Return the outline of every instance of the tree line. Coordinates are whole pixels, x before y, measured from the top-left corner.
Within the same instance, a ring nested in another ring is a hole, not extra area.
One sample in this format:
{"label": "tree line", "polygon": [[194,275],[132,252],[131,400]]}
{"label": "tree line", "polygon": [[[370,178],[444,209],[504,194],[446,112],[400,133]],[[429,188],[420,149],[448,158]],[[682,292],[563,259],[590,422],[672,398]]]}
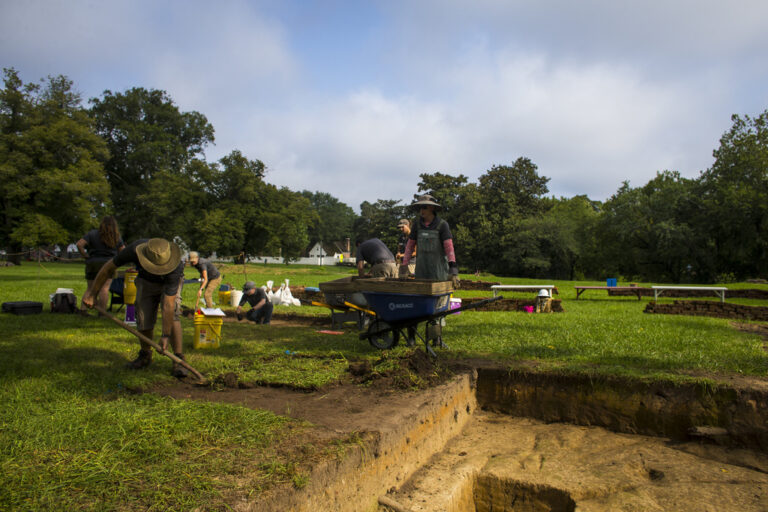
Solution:
{"label": "tree line", "polygon": [[[165,91],[134,88],[121,92],[106,91],[86,105],[65,76],[50,77],[37,83],[24,83],[13,68],[6,68],[0,98],[0,246],[14,258],[28,249],[51,244],[68,244],[95,226],[104,214],[116,215],[126,242],[141,237],[166,237],[204,254],[236,256],[279,255],[289,261],[300,256],[311,244],[378,237],[394,249],[398,237],[397,220],[414,216],[409,199],[381,199],[360,204],[360,213],[326,193],[277,187],[264,181],[267,169],[263,161],[250,159],[236,149],[214,163],[205,160],[204,149],[215,141],[213,127],[201,112],[182,112]],[[768,275],[768,110],[755,117],[733,115],[731,128],[722,136],[711,167],[694,179],[684,178],[677,171],[663,170],[645,185],[635,188],[625,181],[607,201],[596,201],[582,195],[569,198],[548,196],[548,179],[529,158],[520,157],[509,165],[494,165],[472,183],[464,174],[452,175],[437,171],[420,173],[416,191],[435,195],[452,230],[460,268],[465,272],[486,271],[501,275],[558,279],[615,278],[672,282],[721,282]]]}

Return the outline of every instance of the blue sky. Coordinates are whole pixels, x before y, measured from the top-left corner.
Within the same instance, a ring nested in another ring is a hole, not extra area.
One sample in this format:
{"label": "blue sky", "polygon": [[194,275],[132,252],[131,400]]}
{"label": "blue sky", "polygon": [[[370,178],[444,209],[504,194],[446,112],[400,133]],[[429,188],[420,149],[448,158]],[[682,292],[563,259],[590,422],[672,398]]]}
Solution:
{"label": "blue sky", "polygon": [[675,170],[690,178],[709,167],[721,135],[731,127],[730,115],[756,115],[768,108],[768,2],[698,0],[623,2],[604,0],[561,1],[431,0],[334,1],[268,0],[260,1],[144,0],[6,0],[0,4],[0,65],[17,69],[26,82],[61,73],[69,77],[85,99],[134,87],[165,89],[183,112],[195,110],[205,114],[216,130],[216,143],[205,152],[213,161],[236,149],[268,166],[267,181],[294,190],[326,191],[357,210],[361,202],[392,199],[410,202],[423,171],[465,175],[474,181],[494,165],[509,164],[521,156],[530,158],[550,180],[550,195],[570,197],[581,193],[602,201],[615,192],[624,180],[641,187],[660,170]]}

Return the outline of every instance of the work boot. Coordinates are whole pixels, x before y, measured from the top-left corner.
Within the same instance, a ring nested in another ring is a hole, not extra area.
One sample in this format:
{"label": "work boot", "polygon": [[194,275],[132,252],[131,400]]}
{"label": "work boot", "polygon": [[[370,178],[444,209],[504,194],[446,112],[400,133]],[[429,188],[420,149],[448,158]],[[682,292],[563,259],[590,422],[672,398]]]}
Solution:
{"label": "work boot", "polygon": [[[172,375],[177,378],[181,379],[182,378],[188,377],[190,373],[188,369],[174,361],[172,369]],[[175,353],[176,357],[180,359],[185,361],[183,354],[179,353]]]}
{"label": "work boot", "polygon": [[134,360],[126,364],[126,368],[136,370],[144,368],[150,365],[152,360],[152,351],[142,348],[139,352],[138,357]]}

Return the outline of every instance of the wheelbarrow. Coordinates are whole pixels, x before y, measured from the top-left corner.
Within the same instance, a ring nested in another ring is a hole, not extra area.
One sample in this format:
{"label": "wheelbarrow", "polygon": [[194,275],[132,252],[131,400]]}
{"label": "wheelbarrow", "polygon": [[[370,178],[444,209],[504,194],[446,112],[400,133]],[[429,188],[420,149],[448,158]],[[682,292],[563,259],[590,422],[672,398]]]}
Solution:
{"label": "wheelbarrow", "polygon": [[[450,307],[450,292],[437,294],[416,294],[363,291],[369,308],[375,315],[368,325],[367,331],[358,335],[361,340],[367,339],[372,346],[381,349],[389,349],[397,345],[401,337],[406,338],[409,345],[415,344],[418,337],[424,344],[426,351],[435,358],[436,354],[430,345],[447,348],[442,338],[443,318],[448,315],[479,307],[502,298],[502,296],[493,297],[452,309]],[[419,323],[425,323],[423,337],[418,330]]]}

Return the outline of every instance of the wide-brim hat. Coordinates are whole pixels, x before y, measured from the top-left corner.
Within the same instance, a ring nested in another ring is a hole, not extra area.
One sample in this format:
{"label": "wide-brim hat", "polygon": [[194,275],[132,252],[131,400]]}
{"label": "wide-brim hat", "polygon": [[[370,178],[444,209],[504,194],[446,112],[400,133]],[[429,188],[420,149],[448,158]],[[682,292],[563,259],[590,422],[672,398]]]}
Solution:
{"label": "wide-brim hat", "polygon": [[136,246],[136,252],[141,266],[147,271],[156,275],[164,275],[169,273],[175,269],[179,264],[181,260],[181,251],[177,244],[173,243],[161,238],[153,238]]}
{"label": "wide-brim hat", "polygon": [[249,291],[250,289],[254,289],[257,287],[256,286],[255,282],[251,281],[247,281],[243,286],[243,292]]}
{"label": "wide-brim hat", "polygon": [[410,226],[410,221],[407,219],[401,219],[398,223],[397,227],[404,226]]}
{"label": "wide-brim hat", "polygon": [[426,194],[428,195],[424,195],[418,196],[417,201],[411,204],[411,207],[416,208],[426,205],[430,205],[435,207],[435,211],[439,211],[443,208],[436,202],[436,199],[432,195]]}

